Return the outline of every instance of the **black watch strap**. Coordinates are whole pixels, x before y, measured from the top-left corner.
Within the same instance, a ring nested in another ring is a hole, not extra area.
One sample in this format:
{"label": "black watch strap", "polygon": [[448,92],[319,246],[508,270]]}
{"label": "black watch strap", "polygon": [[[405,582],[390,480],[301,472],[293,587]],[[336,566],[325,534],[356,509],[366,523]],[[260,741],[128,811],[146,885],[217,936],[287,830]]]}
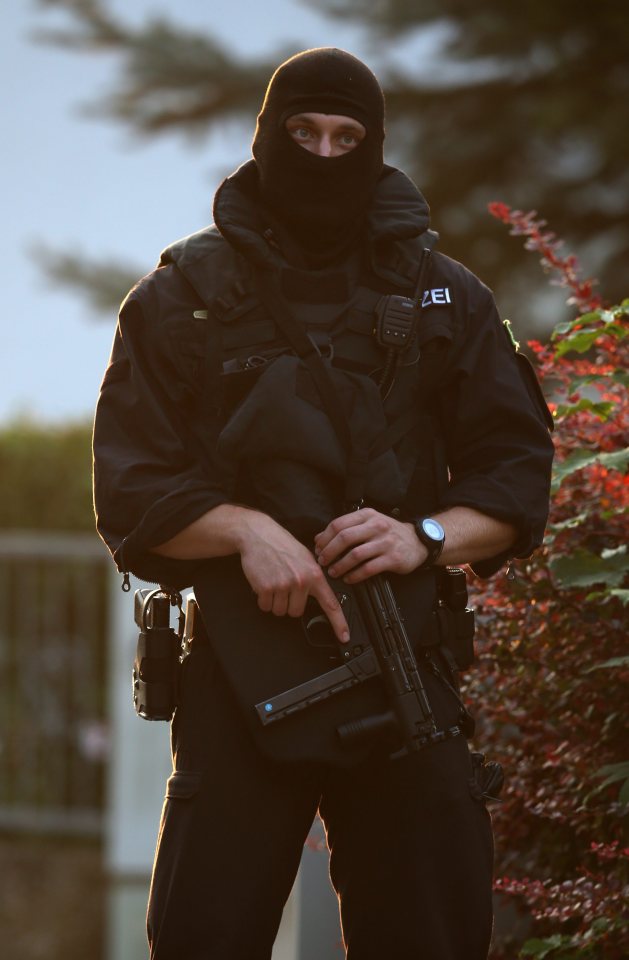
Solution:
{"label": "black watch strap", "polygon": [[412,521],[418,538],[428,551],[427,556],[417,569],[428,569],[436,563],[442,553],[445,543],[445,531],[439,522],[431,517],[422,517]]}

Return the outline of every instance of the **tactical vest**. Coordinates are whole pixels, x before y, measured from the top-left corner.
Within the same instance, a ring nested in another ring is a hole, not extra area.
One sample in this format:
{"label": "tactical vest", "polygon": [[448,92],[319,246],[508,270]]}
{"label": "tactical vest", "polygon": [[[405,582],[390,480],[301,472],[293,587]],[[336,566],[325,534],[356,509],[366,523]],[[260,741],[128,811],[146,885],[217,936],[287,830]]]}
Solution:
{"label": "tactical vest", "polygon": [[[207,307],[195,312],[194,337],[180,337],[179,348],[199,362],[203,353],[205,388],[199,402],[214,409],[223,424],[250,393],[259,378],[276,358],[293,354],[275,321],[254,291],[250,264],[212,230],[200,233],[168,250],[162,262],[174,262]],[[401,480],[371,505],[405,515],[433,511],[438,506],[439,488],[447,482],[447,469],[435,398],[447,351],[456,334],[452,312],[422,310],[413,343],[409,345],[383,405]],[[322,287],[321,276],[290,268],[282,270],[282,293],[330,366],[358,377],[377,378],[386,356],[374,337],[376,310],[384,294],[410,295],[417,270],[419,245],[411,241],[391,249],[389,258],[379,264],[378,270],[364,270],[353,279],[339,273],[328,274]]]}

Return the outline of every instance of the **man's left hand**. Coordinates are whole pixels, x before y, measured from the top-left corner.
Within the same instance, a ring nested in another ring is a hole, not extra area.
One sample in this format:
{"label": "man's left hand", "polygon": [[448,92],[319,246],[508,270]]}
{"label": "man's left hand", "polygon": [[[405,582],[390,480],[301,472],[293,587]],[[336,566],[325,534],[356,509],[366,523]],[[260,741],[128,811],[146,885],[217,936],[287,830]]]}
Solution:
{"label": "man's left hand", "polygon": [[419,540],[411,524],[400,521],[370,508],[364,508],[336,518],[320,533],[315,536],[315,553],[320,564],[327,569],[330,576],[343,579],[348,583],[357,583],[384,571],[405,574],[417,568],[427,555],[426,549]]}

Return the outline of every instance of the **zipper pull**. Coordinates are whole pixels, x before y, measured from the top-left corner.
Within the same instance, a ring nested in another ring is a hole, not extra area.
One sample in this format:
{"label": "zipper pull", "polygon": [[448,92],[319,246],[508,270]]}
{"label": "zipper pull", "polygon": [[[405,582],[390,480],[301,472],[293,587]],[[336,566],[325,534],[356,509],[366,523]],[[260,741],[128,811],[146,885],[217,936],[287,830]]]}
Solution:
{"label": "zipper pull", "polygon": [[511,582],[516,581],[516,574],[514,566],[514,562],[511,558],[507,563],[506,576],[507,580]]}
{"label": "zipper pull", "polygon": [[131,591],[131,587],[130,582],[129,573],[125,571],[123,575],[123,581],[121,587],[122,591],[126,593]]}

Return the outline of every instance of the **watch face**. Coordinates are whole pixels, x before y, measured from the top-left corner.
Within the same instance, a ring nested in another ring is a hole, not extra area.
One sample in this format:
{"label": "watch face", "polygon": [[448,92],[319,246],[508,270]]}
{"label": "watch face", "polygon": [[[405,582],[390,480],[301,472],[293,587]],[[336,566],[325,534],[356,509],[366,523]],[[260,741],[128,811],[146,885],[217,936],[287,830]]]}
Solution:
{"label": "watch face", "polygon": [[445,533],[440,523],[434,519],[430,518],[427,518],[422,521],[422,528],[425,535],[430,539],[436,542],[442,542],[445,538]]}

